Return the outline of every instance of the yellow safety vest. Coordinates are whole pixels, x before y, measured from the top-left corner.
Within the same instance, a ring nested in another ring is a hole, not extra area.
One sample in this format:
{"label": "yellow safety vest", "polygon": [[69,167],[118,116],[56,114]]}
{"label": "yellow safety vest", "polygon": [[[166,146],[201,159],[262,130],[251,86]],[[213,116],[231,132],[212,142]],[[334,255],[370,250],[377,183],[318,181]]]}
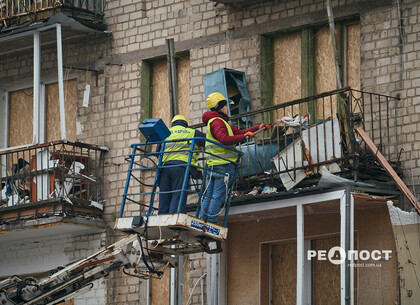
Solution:
{"label": "yellow safety vest", "polygon": [[[211,153],[213,155],[207,154],[207,165],[210,166],[228,164],[232,162],[236,162],[238,158],[237,153],[225,147],[214,144],[210,142],[206,141],[206,145],[205,147],[207,152]],[[216,119],[221,119],[226,126],[229,136],[234,136],[233,132],[230,126],[226,121],[221,118],[213,118],[208,121],[207,128],[206,138],[220,144],[221,143],[212,136],[211,131],[210,124]],[[230,148],[236,148],[233,144]]]}
{"label": "yellow safety vest", "polygon": [[[162,159],[163,163],[168,161],[175,160],[182,161],[187,163],[189,158],[191,147],[191,141],[177,141],[175,142],[169,142],[165,143],[165,153]],[[165,141],[178,140],[192,138],[194,138],[195,130],[178,125],[170,128],[171,135],[165,139]],[[198,166],[198,153],[193,153],[191,161],[191,165]]]}

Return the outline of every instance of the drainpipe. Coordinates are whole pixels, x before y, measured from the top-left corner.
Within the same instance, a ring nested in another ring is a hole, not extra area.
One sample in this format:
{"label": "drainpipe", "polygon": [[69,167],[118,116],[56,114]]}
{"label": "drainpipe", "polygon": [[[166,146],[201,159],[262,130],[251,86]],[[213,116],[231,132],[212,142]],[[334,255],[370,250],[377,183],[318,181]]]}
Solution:
{"label": "drainpipe", "polygon": [[341,70],[339,55],[337,45],[336,38],[336,34],[334,20],[331,2],[331,0],[326,0],[327,11],[328,17],[331,36],[335,61],[336,69],[337,89],[342,89],[342,85]]}
{"label": "drainpipe", "polygon": [[166,39],[166,42],[168,50],[167,56],[168,68],[169,91],[170,103],[170,113],[171,119],[176,115],[179,113],[177,99],[177,84],[176,65],[175,54],[174,39],[172,38],[170,39]]}

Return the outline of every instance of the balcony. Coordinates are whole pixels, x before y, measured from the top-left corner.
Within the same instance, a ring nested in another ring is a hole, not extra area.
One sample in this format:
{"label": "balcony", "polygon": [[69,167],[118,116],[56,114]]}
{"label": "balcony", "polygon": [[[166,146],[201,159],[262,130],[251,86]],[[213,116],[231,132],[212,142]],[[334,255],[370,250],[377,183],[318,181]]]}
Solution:
{"label": "balcony", "polygon": [[[55,142],[0,151],[1,167],[0,177],[1,187],[0,222],[1,231],[11,234],[0,234],[0,239],[4,241],[11,239],[15,240],[30,234],[37,236],[47,234],[49,230],[79,233],[84,230],[101,229],[105,225],[102,219],[103,211],[103,186],[104,164],[103,154],[106,150],[102,148],[77,142],[58,141]],[[28,233],[26,229],[44,229],[36,232]]]}
{"label": "balcony", "polygon": [[[231,117],[231,123],[241,129],[262,122],[270,122],[275,126],[270,130],[264,131],[236,148],[244,154],[241,160],[241,167],[232,203],[266,198],[276,196],[289,196],[295,192],[314,191],[314,189],[333,188],[335,184],[369,181],[377,181],[372,185],[372,191],[383,189],[391,180],[384,169],[376,162],[375,157],[355,131],[355,127],[362,127],[396,171],[400,174],[399,159],[398,126],[397,107],[398,99],[388,96],[345,88],[272,106]],[[192,127],[203,128],[203,123]],[[334,181],[328,181],[327,176]]]}
{"label": "balcony", "polygon": [[1,15],[0,22],[0,29],[6,29],[11,27],[39,21],[50,17],[59,12],[62,12],[68,16],[73,18],[81,22],[87,22],[93,24],[97,23],[101,24],[103,21],[104,0],[60,0],[56,1],[48,0],[0,0]]}

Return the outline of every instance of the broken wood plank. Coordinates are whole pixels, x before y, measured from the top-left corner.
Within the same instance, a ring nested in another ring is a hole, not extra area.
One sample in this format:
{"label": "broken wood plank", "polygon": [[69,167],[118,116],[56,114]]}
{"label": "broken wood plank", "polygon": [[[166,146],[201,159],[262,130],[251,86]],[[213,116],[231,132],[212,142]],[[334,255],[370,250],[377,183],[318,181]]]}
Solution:
{"label": "broken wood plank", "polygon": [[411,192],[406,185],[391,166],[386,159],[381,153],[377,147],[367,134],[362,127],[354,128],[360,136],[374,155],[376,159],[387,172],[389,175],[397,185],[400,190],[406,197],[417,211],[420,215],[420,205],[417,199]]}

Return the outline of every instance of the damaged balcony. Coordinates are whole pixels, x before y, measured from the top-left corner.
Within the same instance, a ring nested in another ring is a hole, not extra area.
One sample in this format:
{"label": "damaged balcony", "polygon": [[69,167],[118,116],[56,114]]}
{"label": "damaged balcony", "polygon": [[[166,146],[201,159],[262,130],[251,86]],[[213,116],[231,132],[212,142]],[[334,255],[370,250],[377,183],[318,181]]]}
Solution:
{"label": "damaged balcony", "polygon": [[50,143],[35,145],[30,145],[20,148],[0,150],[1,168],[0,176],[1,182],[0,231],[0,241],[17,240],[30,236],[34,238],[46,236],[52,232],[59,232],[69,234],[79,234],[85,231],[93,232],[102,230],[104,226],[103,215],[103,186],[104,164],[103,153],[107,150],[96,146],[76,142],[59,141]]}
{"label": "damaged balcony", "polygon": [[[398,189],[386,171],[374,157],[380,151],[397,173],[401,174],[399,160],[397,107],[399,100],[392,97],[347,88],[333,91],[272,106],[231,117],[231,123],[241,129],[262,122],[270,122],[274,128],[263,132],[237,147],[243,154],[239,176],[232,200],[232,205],[263,201],[275,198],[294,196],[298,193],[319,192],[345,186],[366,188],[368,194],[398,194]],[[377,151],[371,151],[355,130],[358,126],[363,128],[376,146]]]}
{"label": "damaged balcony", "polygon": [[104,0],[90,0],[86,1],[76,0],[61,0],[57,1],[45,0],[0,0],[1,15],[0,18],[0,28],[3,32],[6,29],[38,22],[51,17],[60,12],[78,21],[87,25],[101,25],[103,21]]}

